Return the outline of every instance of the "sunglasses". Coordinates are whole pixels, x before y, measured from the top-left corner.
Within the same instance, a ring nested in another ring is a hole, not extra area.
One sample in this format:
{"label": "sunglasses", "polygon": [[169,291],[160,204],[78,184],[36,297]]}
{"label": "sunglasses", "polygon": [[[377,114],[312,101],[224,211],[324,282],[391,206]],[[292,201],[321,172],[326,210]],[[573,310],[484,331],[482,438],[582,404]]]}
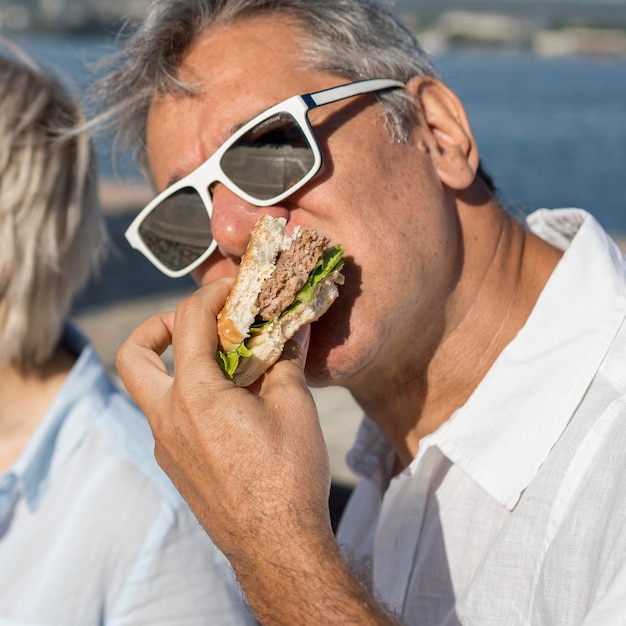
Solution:
{"label": "sunglasses", "polygon": [[370,79],[351,83],[308,94],[294,96],[268,109],[241,127],[206,161],[195,170],[160,193],[141,211],[126,230],[125,235],[131,246],[139,251],[160,271],[172,278],[184,276],[204,262],[218,248],[211,227],[212,202],[210,190],[213,184],[219,182],[245,201],[259,207],[277,204],[300,189],[319,172],[322,162],[321,150],[308,118],[308,110],[358,95],[395,88],[405,87],[403,83],[392,79]]}

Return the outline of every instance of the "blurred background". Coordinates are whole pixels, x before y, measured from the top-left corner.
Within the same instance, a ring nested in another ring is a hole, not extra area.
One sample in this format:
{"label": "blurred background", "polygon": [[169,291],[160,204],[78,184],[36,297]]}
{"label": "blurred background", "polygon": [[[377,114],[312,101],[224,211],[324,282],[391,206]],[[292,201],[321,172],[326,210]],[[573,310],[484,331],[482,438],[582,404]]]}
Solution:
{"label": "blurred background", "polygon": [[[626,236],[626,0],[398,0],[390,5],[416,34],[437,65],[444,80],[457,92],[466,106],[484,165],[512,209],[526,213],[541,207],[580,207],[589,210],[621,244]],[[152,196],[129,155],[113,154],[110,136],[97,137],[101,179],[101,198],[116,247],[100,278],[89,286],[75,304],[74,319],[90,335],[112,375],[114,350],[137,324],[155,311],[173,308],[179,299],[194,288],[190,280],[165,278],[126,245],[122,234],[136,211]],[[144,17],[149,0],[0,0],[0,34],[20,44],[34,59],[55,72],[80,93],[94,78],[94,63],[113,52],[119,44],[120,31],[129,32]],[[349,484],[353,479],[342,460],[359,421],[360,412],[341,389],[315,390],[335,479]]]}

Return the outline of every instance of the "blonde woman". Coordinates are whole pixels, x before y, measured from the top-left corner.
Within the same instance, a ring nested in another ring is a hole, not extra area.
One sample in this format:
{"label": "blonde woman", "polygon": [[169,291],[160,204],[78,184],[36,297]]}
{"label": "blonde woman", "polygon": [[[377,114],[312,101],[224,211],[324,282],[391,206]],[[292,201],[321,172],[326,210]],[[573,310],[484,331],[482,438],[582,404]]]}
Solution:
{"label": "blonde woman", "polygon": [[0,624],[44,624],[52,626],[238,624],[250,619],[227,562],[207,538],[174,488],[153,460],[153,439],[143,415],[111,381],[87,339],[65,321],[73,298],[97,268],[108,240],[96,196],[96,175],[92,147],[88,138],[71,130],[83,121],[80,109],[57,80],[39,69],[16,48],[5,42],[0,51],[0,360]]}

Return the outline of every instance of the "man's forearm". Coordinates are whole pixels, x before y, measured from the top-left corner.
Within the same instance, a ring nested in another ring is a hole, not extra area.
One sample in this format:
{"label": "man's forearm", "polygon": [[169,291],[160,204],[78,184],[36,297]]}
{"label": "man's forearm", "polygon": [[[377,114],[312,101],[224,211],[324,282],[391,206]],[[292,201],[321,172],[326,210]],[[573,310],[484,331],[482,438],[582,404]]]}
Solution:
{"label": "man's forearm", "polygon": [[380,625],[399,626],[400,622],[381,606],[368,590],[354,574],[344,558],[333,536],[320,541],[311,541],[298,552],[298,557],[291,558],[281,549],[271,559],[267,559],[267,552],[252,559],[248,552],[231,558],[240,583],[248,599],[250,606],[258,620],[265,625],[283,625],[352,624],[360,626]]}

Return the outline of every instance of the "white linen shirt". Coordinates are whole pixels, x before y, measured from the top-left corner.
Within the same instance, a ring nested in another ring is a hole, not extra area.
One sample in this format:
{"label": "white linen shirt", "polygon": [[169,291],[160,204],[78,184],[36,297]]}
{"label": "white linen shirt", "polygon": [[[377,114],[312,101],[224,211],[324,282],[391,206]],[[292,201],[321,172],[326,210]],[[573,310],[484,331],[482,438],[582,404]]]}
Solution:
{"label": "white linen shirt", "polygon": [[532,231],[565,251],[523,328],[502,353],[468,401],[438,429],[420,442],[418,455],[404,472],[390,480],[394,453],[374,423],[365,418],[347,462],[362,477],[340,523],[338,538],[355,569],[370,581],[377,596],[401,616],[403,624],[504,626],[525,625],[541,626],[626,624],[626,324],[626,267],[623,254],[592,217],[577,209],[539,210],[527,219]]}
{"label": "white linen shirt", "polygon": [[80,356],[31,440],[11,469],[0,477],[0,626],[161,626],[237,625],[252,622],[226,559],[210,541],[153,457],[154,442],[146,420],[130,399],[113,385],[91,346],[75,329],[67,328],[64,345]]}

